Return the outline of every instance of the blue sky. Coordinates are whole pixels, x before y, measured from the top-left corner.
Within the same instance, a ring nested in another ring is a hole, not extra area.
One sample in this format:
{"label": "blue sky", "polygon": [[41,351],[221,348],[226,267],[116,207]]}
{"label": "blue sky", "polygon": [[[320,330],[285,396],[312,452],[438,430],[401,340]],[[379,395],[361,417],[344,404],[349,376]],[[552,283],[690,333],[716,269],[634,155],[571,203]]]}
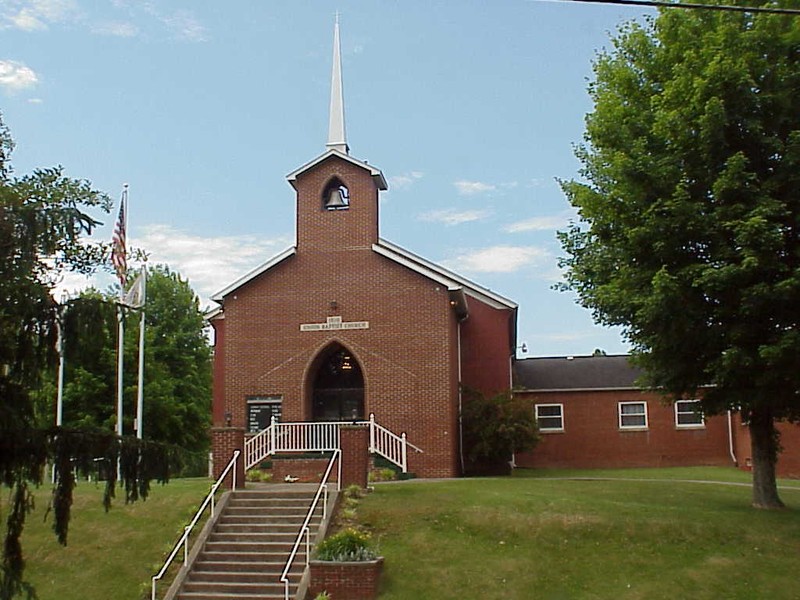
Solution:
{"label": "blue sky", "polygon": [[[575,217],[556,181],[579,176],[572,146],[582,140],[584,115],[592,108],[586,90],[593,58],[619,24],[653,12],[642,8],[541,1],[466,2],[252,1],[246,2],[86,0],[1,0],[0,5],[0,109],[17,145],[12,161],[17,175],[60,163],[70,176],[85,178],[117,200],[124,182],[130,185],[129,241],[187,277],[205,305],[211,295],[294,242],[294,195],[284,176],[325,150],[334,12],[340,13],[347,134],[352,156],[381,168],[390,185],[380,204],[382,237],[468,277],[519,303],[518,341],[527,343],[528,356],[581,355],[599,347],[613,354],[628,350],[618,331],[593,325],[590,313],[576,305],[574,295],[551,290],[560,277],[557,261],[561,251],[554,234]],[[110,240],[113,217],[108,215],[96,236]],[[73,291],[86,282],[68,278],[63,284]]]}

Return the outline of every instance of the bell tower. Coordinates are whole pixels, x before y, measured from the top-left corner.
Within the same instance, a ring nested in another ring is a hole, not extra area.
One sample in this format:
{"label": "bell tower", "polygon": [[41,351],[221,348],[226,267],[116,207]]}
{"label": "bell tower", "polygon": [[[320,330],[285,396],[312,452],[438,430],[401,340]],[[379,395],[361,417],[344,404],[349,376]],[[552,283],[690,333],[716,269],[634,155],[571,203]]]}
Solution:
{"label": "bell tower", "polygon": [[346,140],[338,15],[334,31],[328,139],[324,153],[291,173],[286,177],[297,193],[296,218],[298,252],[313,251],[329,252],[361,248],[371,248],[378,240],[378,192],[387,189],[386,181],[379,169],[350,156],[349,147]]}

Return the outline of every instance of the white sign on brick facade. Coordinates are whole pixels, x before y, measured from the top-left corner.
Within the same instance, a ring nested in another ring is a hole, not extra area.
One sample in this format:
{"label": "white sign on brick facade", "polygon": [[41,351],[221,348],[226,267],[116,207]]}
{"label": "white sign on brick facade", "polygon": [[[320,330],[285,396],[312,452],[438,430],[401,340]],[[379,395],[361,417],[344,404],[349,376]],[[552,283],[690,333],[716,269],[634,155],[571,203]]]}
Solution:
{"label": "white sign on brick facade", "polygon": [[340,316],[327,317],[327,318],[325,323],[300,324],[300,331],[317,331],[344,330],[369,329],[369,321],[343,322]]}

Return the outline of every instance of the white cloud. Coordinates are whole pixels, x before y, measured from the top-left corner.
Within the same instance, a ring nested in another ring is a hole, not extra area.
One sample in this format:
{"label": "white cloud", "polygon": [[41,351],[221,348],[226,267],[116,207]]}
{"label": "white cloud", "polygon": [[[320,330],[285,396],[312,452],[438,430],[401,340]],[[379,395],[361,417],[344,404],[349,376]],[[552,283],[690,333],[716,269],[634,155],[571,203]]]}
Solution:
{"label": "white cloud", "polygon": [[167,27],[177,40],[192,42],[202,42],[207,41],[207,30],[194,15],[191,11],[185,10],[178,10],[171,13],[163,13],[157,9],[153,4],[148,3],[143,5],[146,12],[157,19]]}
{"label": "white cloud", "polygon": [[564,228],[568,225],[569,217],[567,214],[535,217],[514,223],[505,227],[505,231],[511,233],[515,233],[531,231],[542,231],[555,230]]}
{"label": "white cloud", "polygon": [[38,82],[38,77],[36,73],[24,64],[19,62],[13,61],[0,60],[0,88],[4,88],[8,91],[15,92],[34,87]]}
{"label": "white cloud", "polygon": [[72,20],[78,17],[79,13],[75,0],[10,0],[3,2],[2,14],[0,12],[0,20],[5,26],[26,31],[46,30],[50,24]]}
{"label": "white cloud", "polygon": [[457,225],[468,222],[480,220],[491,214],[489,210],[463,210],[452,208],[447,209],[431,211],[419,215],[418,219],[427,222],[439,222],[449,226]]}
{"label": "white cloud", "polygon": [[496,186],[478,181],[474,181],[460,180],[453,183],[460,195],[472,195],[484,193],[496,189]]}
{"label": "white cloud", "polygon": [[510,273],[518,271],[524,267],[538,264],[550,258],[550,253],[545,249],[533,246],[521,246],[499,245],[468,252],[449,260],[443,262],[446,267],[458,272],[497,273]]}
{"label": "white cloud", "polygon": [[133,24],[126,22],[109,21],[97,23],[92,26],[92,32],[101,35],[129,38],[137,36],[140,30]]}
{"label": "white cloud", "polygon": [[421,179],[424,174],[419,171],[412,171],[405,174],[390,177],[388,181],[390,189],[392,188],[403,189],[409,187],[417,180]]}
{"label": "white cloud", "polygon": [[43,102],[44,101],[40,98],[29,98],[27,101],[28,103],[33,104],[42,104]]}
{"label": "white cloud", "polygon": [[292,241],[287,238],[266,239],[254,235],[205,237],[188,233],[167,225],[149,225],[142,228],[142,234],[130,240],[130,245],[142,248],[151,253],[149,259],[150,264],[164,263],[187,279],[200,298],[201,306],[210,305],[210,296],[291,245]]}

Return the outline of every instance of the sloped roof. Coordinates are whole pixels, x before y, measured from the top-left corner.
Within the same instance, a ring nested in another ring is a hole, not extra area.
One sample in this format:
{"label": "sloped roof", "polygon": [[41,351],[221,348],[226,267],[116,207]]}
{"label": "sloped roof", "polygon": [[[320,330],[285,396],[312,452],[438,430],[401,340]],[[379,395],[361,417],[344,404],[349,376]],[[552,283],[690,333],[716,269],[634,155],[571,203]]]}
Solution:
{"label": "sloped roof", "polygon": [[381,171],[366,162],[358,160],[343,152],[335,148],[332,148],[297,169],[286,176],[289,183],[296,189],[296,181],[298,177],[315,166],[332,157],[337,157],[365,170],[369,171],[376,185],[379,190],[388,190],[388,185]]}
{"label": "sloped roof", "polygon": [[373,245],[373,250],[379,254],[388,258],[445,286],[451,291],[461,289],[468,295],[476,298],[495,308],[512,309],[517,309],[518,305],[514,302],[455,273],[423,258],[395,244],[383,239],[379,239],[378,243]]}
{"label": "sloped roof", "polygon": [[296,248],[293,246],[258,266],[223,289],[213,295],[210,299],[216,302],[221,303],[225,297],[232,292],[288,258],[292,256],[296,253]]}
{"label": "sloped roof", "polygon": [[529,391],[627,389],[637,389],[636,381],[642,374],[641,369],[630,364],[628,355],[611,355],[609,356],[588,356],[533,358],[517,360],[513,367],[513,382],[515,387]]}

